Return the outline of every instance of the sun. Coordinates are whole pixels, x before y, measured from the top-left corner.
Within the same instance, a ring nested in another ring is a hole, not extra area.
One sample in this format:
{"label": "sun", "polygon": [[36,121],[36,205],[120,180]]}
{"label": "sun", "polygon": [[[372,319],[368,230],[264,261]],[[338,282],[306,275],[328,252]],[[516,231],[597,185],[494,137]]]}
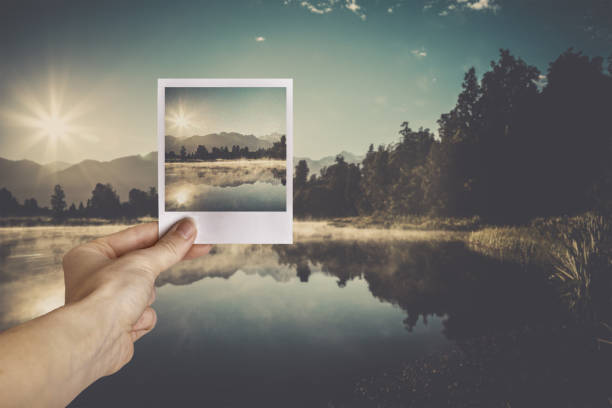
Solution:
{"label": "sun", "polygon": [[179,112],[181,113],[177,114],[171,118],[171,120],[176,127],[183,129],[190,126],[190,122],[188,117],[185,116],[183,112]]}
{"label": "sun", "polygon": [[71,127],[71,123],[64,117],[60,115],[56,114],[46,114],[39,118],[38,119],[38,125],[34,127],[44,136],[48,138],[55,139],[61,139],[66,137],[72,131]]}
{"label": "sun", "polygon": [[26,130],[23,134],[25,138],[23,143],[26,150],[42,143],[46,142],[45,150],[50,159],[56,160],[61,152],[65,149],[73,149],[74,144],[77,139],[93,142],[98,140],[89,127],[80,123],[84,116],[93,110],[86,100],[74,101],[74,103],[68,103],[63,87],[52,81],[48,85],[48,93],[45,98],[45,92],[40,90],[36,92],[26,86],[15,87],[15,97],[12,109],[0,109],[0,118],[5,118],[11,125]]}
{"label": "sun", "polygon": [[191,191],[188,190],[190,189],[184,188],[178,191],[177,191],[174,197],[174,198],[176,202],[179,206],[182,206],[186,204],[190,201],[191,197]]}
{"label": "sun", "polygon": [[188,132],[188,131],[196,128],[193,118],[193,114],[187,110],[180,101],[178,105],[175,109],[169,109],[167,113],[165,118],[166,122],[166,127],[168,130],[177,132],[181,136]]}
{"label": "sun", "polygon": [[186,192],[182,191],[183,192],[179,192],[176,197],[176,200],[179,205],[182,205],[186,203],[188,199],[188,195]]}

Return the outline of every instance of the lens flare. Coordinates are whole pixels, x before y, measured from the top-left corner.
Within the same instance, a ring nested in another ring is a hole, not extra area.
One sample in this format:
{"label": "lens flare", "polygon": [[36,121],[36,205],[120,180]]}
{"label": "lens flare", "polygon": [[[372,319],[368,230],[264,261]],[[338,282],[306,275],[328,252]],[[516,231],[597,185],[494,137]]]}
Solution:
{"label": "lens flare", "polygon": [[189,132],[196,131],[193,113],[187,110],[180,100],[178,104],[175,108],[170,108],[166,113],[165,120],[167,133],[175,133],[179,136],[184,136],[189,134]]}
{"label": "lens flare", "polygon": [[57,156],[59,144],[63,148],[71,149],[75,138],[97,143],[98,138],[92,133],[91,129],[79,123],[83,116],[93,109],[84,99],[71,104],[64,103],[64,88],[50,79],[48,86],[47,98],[45,92],[35,91],[26,86],[15,87],[15,98],[12,102],[11,108],[0,110],[0,116],[13,126],[27,130],[22,134],[25,138],[24,149],[28,149],[46,140],[46,151],[52,158]]}

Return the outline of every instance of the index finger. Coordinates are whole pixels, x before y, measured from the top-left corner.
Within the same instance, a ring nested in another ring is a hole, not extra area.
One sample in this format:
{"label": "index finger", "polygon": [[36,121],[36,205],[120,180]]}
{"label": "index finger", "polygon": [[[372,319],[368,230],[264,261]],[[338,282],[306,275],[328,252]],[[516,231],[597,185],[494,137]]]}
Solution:
{"label": "index finger", "polygon": [[139,249],[147,248],[155,244],[158,240],[158,222],[151,222],[130,227],[124,230],[102,237],[94,240],[106,247],[109,253],[107,254],[110,259],[117,258],[131,251]]}

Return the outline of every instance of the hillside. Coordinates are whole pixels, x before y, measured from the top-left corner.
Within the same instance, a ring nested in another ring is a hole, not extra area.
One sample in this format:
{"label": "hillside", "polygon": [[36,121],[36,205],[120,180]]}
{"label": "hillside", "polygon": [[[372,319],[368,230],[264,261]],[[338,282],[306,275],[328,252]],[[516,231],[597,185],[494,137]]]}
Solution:
{"label": "hillside", "polygon": [[177,154],[180,152],[181,146],[185,146],[187,153],[194,153],[199,145],[204,145],[209,151],[214,147],[220,148],[227,146],[230,150],[232,146],[237,145],[241,147],[248,147],[250,151],[262,148],[266,149],[272,147],[273,143],[272,141],[259,138],[253,135],[245,135],[234,132],[222,132],[202,136],[196,135],[184,138],[179,138],[169,135],[165,136],[165,149],[166,153],[173,151]]}
{"label": "hillside", "polygon": [[49,206],[49,198],[53,188],[56,184],[60,184],[64,189],[68,203],[83,201],[85,203],[90,196],[95,184],[99,182],[111,183],[119,194],[122,200],[127,200],[130,188],[147,189],[151,186],[157,186],[157,155],[155,151],[144,156],[137,155],[124,157],[109,161],[86,160],[57,171],[55,162],[45,166],[26,160],[14,161],[0,158],[0,187],[6,187],[21,202],[27,198],[35,198],[41,206]]}
{"label": "hillside", "polygon": [[[309,170],[309,175],[315,174],[319,175],[321,169],[325,167],[329,166],[335,163],[336,155],[331,156],[326,156],[322,158],[317,160],[311,159],[307,157],[294,157],[294,166],[301,160],[306,160]],[[347,163],[361,163],[364,157],[363,155],[356,155],[350,152],[343,151],[338,154],[342,155]]]}

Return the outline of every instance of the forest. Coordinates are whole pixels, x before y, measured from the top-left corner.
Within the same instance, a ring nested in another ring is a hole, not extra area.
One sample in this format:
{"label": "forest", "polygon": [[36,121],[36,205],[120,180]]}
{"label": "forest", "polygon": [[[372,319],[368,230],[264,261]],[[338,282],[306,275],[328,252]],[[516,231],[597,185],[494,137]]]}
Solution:
{"label": "forest", "polygon": [[294,213],[301,217],[334,217],[378,214],[453,217],[479,217],[489,223],[520,223],[539,216],[570,215],[590,211],[610,212],[612,202],[612,56],[604,70],[604,58],[590,58],[570,48],[553,61],[544,75],[521,59],[502,49],[498,61],[492,61],[489,70],[479,79],[474,68],[467,70],[455,108],[440,116],[438,137],[428,129],[413,130],[406,121],[401,124],[399,141],[390,145],[370,146],[362,164],[349,164],[340,155],[332,165],[311,176],[305,160],[298,163],[294,175]]}
{"label": "forest", "polygon": [[249,147],[242,147],[234,144],[230,150],[227,146],[218,147],[214,147],[209,151],[206,146],[200,145],[197,147],[196,151],[192,153],[188,153],[185,147],[182,145],[178,155],[173,151],[167,152],[165,158],[167,162],[207,161],[224,160],[249,159],[277,159],[286,160],[286,136],[283,134],[278,142],[274,142],[272,147],[265,149],[261,148],[250,152]]}
{"label": "forest", "polygon": [[149,191],[145,191],[134,188],[129,191],[128,201],[122,202],[112,185],[108,184],[97,183],[86,203],[80,202],[77,206],[74,202],[68,206],[66,195],[61,185],[56,185],[50,197],[51,207],[40,206],[35,198],[25,199],[21,205],[7,188],[0,188],[0,208],[2,216],[41,216],[52,217],[52,221],[60,223],[72,218],[134,219],[148,216],[157,217],[158,211],[158,195],[156,187],[150,187]]}

